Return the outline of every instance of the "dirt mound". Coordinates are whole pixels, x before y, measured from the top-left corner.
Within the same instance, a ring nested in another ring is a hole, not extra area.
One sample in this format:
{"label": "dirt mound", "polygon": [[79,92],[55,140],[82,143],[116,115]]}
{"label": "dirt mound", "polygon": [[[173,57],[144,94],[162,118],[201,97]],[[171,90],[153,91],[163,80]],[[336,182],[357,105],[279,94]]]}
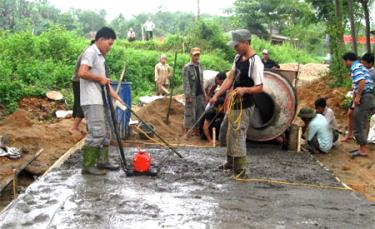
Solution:
{"label": "dirt mound", "polygon": [[329,73],[329,65],[325,64],[313,64],[313,63],[302,65],[304,64],[300,64],[298,69],[298,64],[294,63],[290,63],[288,64],[281,64],[281,69],[286,70],[291,70],[295,71],[299,70],[299,78],[300,84],[313,81],[321,78],[325,76]]}
{"label": "dirt mound", "polygon": [[327,98],[327,104],[334,112],[338,123],[342,125],[346,125],[347,115],[346,116],[347,110],[342,107],[341,105],[345,98],[345,96],[348,90],[344,88],[331,88],[329,85],[330,79],[326,77],[320,80],[307,83],[302,86],[298,87],[298,103],[300,108],[306,106],[314,108],[314,103],[317,98],[322,97]]}
{"label": "dirt mound", "polygon": [[30,116],[31,119],[35,122],[53,122],[57,121],[57,120],[54,115],[55,111],[58,110],[66,110],[66,107],[63,101],[58,101],[50,100],[47,98],[29,97],[21,100],[19,104],[19,107],[29,112]]}
{"label": "dirt mound", "polygon": [[169,102],[169,98],[163,98],[155,101],[140,108],[137,113],[140,117],[142,119],[147,122],[152,124],[160,135],[164,137],[171,138],[175,138],[181,136],[182,132],[183,122],[184,106],[176,100],[172,98],[171,109],[169,119],[169,123],[165,122],[167,114]]}
{"label": "dirt mound", "polygon": [[28,115],[28,114],[25,110],[19,109],[11,115],[7,117],[1,122],[1,126],[5,125],[9,126],[22,128],[26,127],[30,127],[32,126],[32,122]]}
{"label": "dirt mound", "polygon": [[[68,130],[72,124],[72,120],[67,119],[61,120],[55,119],[53,123],[43,123],[36,122],[30,118],[38,111],[34,110],[37,106],[40,112],[46,104],[45,100],[32,98],[21,101],[22,106],[26,106],[27,103],[31,105],[27,107],[32,111],[27,111],[23,109],[19,109],[15,112],[0,122],[0,131],[1,135],[5,135],[10,138],[9,146],[13,146],[19,148],[23,147],[31,153],[35,153],[40,149],[44,149],[43,153],[29,166],[25,169],[35,175],[43,174],[55,161],[78,141],[84,137],[83,130],[72,135]],[[8,160],[7,163],[2,163],[2,166],[7,166],[12,167],[12,161]],[[50,111],[44,110],[45,114]],[[47,107],[51,107],[48,104]]]}

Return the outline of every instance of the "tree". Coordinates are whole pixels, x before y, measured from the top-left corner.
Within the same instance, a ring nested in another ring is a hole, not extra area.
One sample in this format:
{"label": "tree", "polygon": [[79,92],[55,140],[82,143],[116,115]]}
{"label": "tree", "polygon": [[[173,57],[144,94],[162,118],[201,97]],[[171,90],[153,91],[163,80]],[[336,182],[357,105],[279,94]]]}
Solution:
{"label": "tree", "polygon": [[239,26],[243,26],[249,29],[251,32],[256,34],[261,37],[271,37],[273,28],[281,30],[289,26],[294,26],[297,22],[306,20],[306,18],[312,18],[313,14],[310,7],[305,2],[297,0],[236,0],[234,3],[234,16],[236,21]]}
{"label": "tree", "polygon": [[116,32],[119,38],[126,38],[127,36],[127,31],[130,27],[128,29],[127,23],[123,15],[121,14],[111,21],[110,25]]}
{"label": "tree", "polygon": [[366,49],[368,53],[371,53],[370,35],[370,23],[369,8],[369,4],[370,0],[359,0],[362,6],[364,13],[366,27],[365,31],[366,37]]}
{"label": "tree", "polygon": [[356,54],[358,53],[357,44],[356,35],[356,31],[354,19],[353,2],[353,0],[348,0],[348,4],[349,12],[348,11],[349,17],[351,31],[352,41],[352,46],[353,50]]}
{"label": "tree", "polygon": [[346,71],[345,67],[342,63],[342,56],[344,52],[343,38],[344,28],[343,23],[342,4],[342,0],[331,0],[327,1],[315,0],[307,0],[315,8],[316,12],[316,19],[326,22],[326,31],[330,38],[329,46],[330,48],[330,52],[332,55],[332,62],[330,66],[330,72],[336,79],[336,85],[339,86],[344,84],[344,79]]}

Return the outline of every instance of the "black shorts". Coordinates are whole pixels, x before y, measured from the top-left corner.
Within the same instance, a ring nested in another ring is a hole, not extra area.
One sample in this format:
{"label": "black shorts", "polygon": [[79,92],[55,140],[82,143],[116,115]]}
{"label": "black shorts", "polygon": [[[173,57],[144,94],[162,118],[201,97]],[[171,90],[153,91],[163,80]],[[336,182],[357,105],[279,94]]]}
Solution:
{"label": "black shorts", "polygon": [[73,118],[84,118],[84,114],[80,104],[80,82],[78,81],[74,81],[72,82],[73,90],[74,99],[73,110]]}

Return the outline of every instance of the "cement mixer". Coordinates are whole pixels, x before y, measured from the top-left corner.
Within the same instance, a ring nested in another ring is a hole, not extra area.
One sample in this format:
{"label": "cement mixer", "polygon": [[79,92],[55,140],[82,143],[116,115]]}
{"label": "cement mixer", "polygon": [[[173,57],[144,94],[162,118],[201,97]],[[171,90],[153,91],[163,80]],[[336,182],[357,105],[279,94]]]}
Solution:
{"label": "cement mixer", "polygon": [[281,70],[277,69],[275,70],[268,70],[264,72],[264,79],[263,88],[264,92],[254,96],[255,106],[256,106],[247,135],[248,140],[259,142],[263,142],[272,140],[279,136],[283,135],[290,127],[296,115],[297,109],[297,99],[296,88],[298,71]]}

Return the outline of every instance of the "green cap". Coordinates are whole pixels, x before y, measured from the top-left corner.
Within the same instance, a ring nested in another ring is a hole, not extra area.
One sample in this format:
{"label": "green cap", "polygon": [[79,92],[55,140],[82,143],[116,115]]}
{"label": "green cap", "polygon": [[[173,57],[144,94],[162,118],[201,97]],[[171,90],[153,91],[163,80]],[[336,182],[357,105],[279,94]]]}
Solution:
{"label": "green cap", "polygon": [[302,108],[299,113],[298,116],[302,118],[314,118],[316,115],[315,110],[314,110],[310,108],[304,107],[306,108]]}
{"label": "green cap", "polygon": [[228,42],[228,45],[232,47],[234,47],[238,44],[243,41],[250,41],[251,39],[251,34],[248,30],[244,29],[238,29],[240,30],[235,30],[231,32],[231,37],[232,35],[231,41]]}

